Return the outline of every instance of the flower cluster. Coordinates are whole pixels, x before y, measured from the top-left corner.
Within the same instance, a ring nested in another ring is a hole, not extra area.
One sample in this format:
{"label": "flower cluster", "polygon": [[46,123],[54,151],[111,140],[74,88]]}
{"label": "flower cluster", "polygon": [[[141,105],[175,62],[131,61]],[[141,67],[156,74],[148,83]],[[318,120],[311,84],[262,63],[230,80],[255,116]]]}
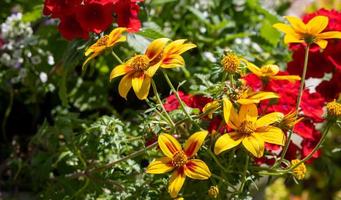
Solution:
{"label": "flower cluster", "polygon": [[104,31],[113,23],[114,19],[113,15],[115,14],[117,23],[119,26],[126,27],[131,31],[138,31],[141,25],[138,17],[139,7],[137,4],[140,0],[68,0],[45,0],[43,14],[51,17],[61,19],[58,28],[63,37],[68,40],[79,38],[87,39],[90,32],[96,33],[100,33]]}

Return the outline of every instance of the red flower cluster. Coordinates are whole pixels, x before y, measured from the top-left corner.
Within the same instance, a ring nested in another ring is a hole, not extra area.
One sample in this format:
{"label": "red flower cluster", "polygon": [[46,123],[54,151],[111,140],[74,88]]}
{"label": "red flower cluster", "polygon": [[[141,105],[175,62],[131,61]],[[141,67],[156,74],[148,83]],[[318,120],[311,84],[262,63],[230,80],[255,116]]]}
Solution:
{"label": "red flower cluster", "polygon": [[[200,95],[196,95],[186,94],[184,92],[180,91],[178,91],[180,98],[188,107],[195,108],[199,109],[201,111],[206,104],[212,101],[212,99]],[[179,108],[180,106],[180,105],[174,93],[166,98],[166,103],[165,101],[164,106],[167,112],[170,112]]]}
{"label": "red flower cluster", "polygon": [[[291,142],[286,158],[291,159],[297,158],[297,153],[304,157],[311,152],[320,138],[321,133],[315,129],[315,124],[323,121],[322,115],[323,115],[324,98],[318,93],[311,93],[306,89],[303,93],[301,107],[300,116],[304,117],[304,120],[296,124],[293,131],[303,140],[301,141],[297,140],[297,138]],[[292,82],[284,80],[271,80],[266,83],[253,74],[249,74],[244,78],[247,84],[255,90],[269,91],[277,93],[280,97],[275,104],[274,102],[269,100],[260,102],[260,113],[264,114],[277,111],[286,114],[295,110],[297,97],[299,92],[299,81]],[[266,147],[270,152],[280,150],[279,146],[273,145],[266,145]],[[312,157],[316,159],[319,155],[319,152]],[[280,74],[289,74],[286,72],[280,72]]]}
{"label": "red flower cluster", "polygon": [[[319,84],[316,89],[327,101],[331,101],[339,96],[341,92],[341,56],[338,54],[341,50],[341,40],[333,39],[328,41],[328,45],[326,49],[322,52],[320,52],[320,48],[316,45],[312,45],[309,54],[309,59],[307,73],[307,78],[320,78],[324,77],[325,73],[333,73],[331,80],[326,80]],[[330,10],[321,9],[317,11],[317,12],[303,16],[303,21],[307,22],[315,16],[320,15],[327,16],[329,19],[329,23],[325,31],[341,31],[341,12],[333,10],[329,11]],[[301,44],[295,44],[290,46],[290,48],[293,52],[292,61],[288,63],[288,72],[291,74],[301,75],[302,74],[304,59],[304,46]]]}
{"label": "red flower cluster", "polygon": [[120,27],[128,27],[130,31],[138,31],[141,25],[141,24],[138,18],[139,7],[137,3],[143,0],[45,0],[43,14],[51,17],[60,19],[60,23],[58,29],[63,37],[68,40],[72,40],[78,38],[88,39],[89,35],[89,32],[98,33],[105,31],[113,22],[114,20],[113,14],[115,13],[117,17],[116,21]]}

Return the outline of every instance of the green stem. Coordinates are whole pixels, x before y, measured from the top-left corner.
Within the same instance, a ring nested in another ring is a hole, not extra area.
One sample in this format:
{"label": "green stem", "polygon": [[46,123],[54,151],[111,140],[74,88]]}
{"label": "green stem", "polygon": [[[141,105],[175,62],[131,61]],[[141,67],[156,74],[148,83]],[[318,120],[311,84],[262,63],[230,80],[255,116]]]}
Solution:
{"label": "green stem", "polygon": [[249,155],[246,155],[246,157],[244,169],[242,180],[244,182],[242,182],[240,187],[238,191],[238,193],[242,193],[243,190],[246,182],[247,168],[248,170],[249,160]]}
{"label": "green stem", "polygon": [[112,54],[119,63],[122,64],[123,62],[116,53],[112,50]]}
{"label": "green stem", "polygon": [[222,170],[224,172],[226,172],[226,169],[225,168],[220,162],[214,154],[210,149],[207,149],[207,151],[216,163]]}
{"label": "green stem", "polygon": [[[296,118],[298,114],[301,101],[303,92],[304,90],[305,79],[307,70],[308,61],[309,57],[309,53],[310,45],[308,44],[305,49],[305,54],[304,61],[303,72],[302,74],[300,88],[299,93],[297,98],[296,111]],[[275,165],[278,164],[280,165],[286,154],[287,153],[290,142],[292,136],[294,125],[289,132],[285,146],[283,151],[281,155],[281,157],[278,163],[276,161]]]}
{"label": "green stem", "polygon": [[10,114],[12,110],[14,98],[14,92],[12,87],[10,87],[9,94],[10,92],[9,97],[9,102],[4,115],[2,123],[2,132],[4,141],[7,141],[6,128],[7,121]]}
{"label": "green stem", "polygon": [[181,99],[177,91],[174,87],[169,78],[166,72],[162,70],[164,76],[173,93],[174,93],[182,109],[187,117],[197,128],[201,129],[201,127],[195,122],[191,116],[186,110],[185,105]]}
{"label": "green stem", "polygon": [[324,129],[323,134],[321,138],[318,143],[310,153],[304,158],[299,162],[296,164],[290,167],[287,171],[289,171],[295,168],[301,164],[305,162],[310,159],[313,155],[321,146],[325,140],[331,126],[331,123],[327,123],[326,126],[325,131]]}
{"label": "green stem", "polygon": [[93,168],[89,170],[87,170],[83,172],[76,173],[66,176],[69,178],[77,178],[83,176],[88,176],[88,174],[91,174],[95,172],[100,172],[106,169],[111,168],[115,165],[119,163],[135,157],[139,156],[143,154],[148,150],[153,148],[154,147],[159,143],[156,142],[150,145],[145,148],[139,150],[120,159],[106,164],[102,166]]}
{"label": "green stem", "polygon": [[158,93],[156,85],[153,79],[152,80],[152,86],[154,94],[157,99],[157,100],[163,111],[164,112],[167,119],[173,129],[175,128],[175,125],[168,113],[165,108],[162,102]]}
{"label": "green stem", "polygon": [[[215,178],[219,180],[228,186],[234,189],[235,191],[236,189],[233,185],[223,178],[217,175],[212,173],[211,175],[214,179]],[[230,190],[229,192],[231,192]]]}

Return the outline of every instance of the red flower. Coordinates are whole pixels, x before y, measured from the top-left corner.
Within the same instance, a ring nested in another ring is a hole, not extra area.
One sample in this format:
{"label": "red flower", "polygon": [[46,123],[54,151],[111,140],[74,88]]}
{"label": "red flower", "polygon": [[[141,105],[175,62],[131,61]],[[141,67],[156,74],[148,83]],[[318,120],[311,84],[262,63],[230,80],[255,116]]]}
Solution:
{"label": "red flower", "polygon": [[192,104],[189,106],[193,108],[198,108],[201,112],[202,110],[206,104],[213,101],[211,98],[206,97],[199,95],[196,95],[192,96]]}
{"label": "red flower", "polygon": [[338,98],[341,92],[341,72],[336,72],[338,73],[334,73],[332,79],[329,81],[324,81],[319,84],[316,89],[316,91],[320,93],[322,96],[326,98],[326,101],[331,101]]}
{"label": "red flower", "polygon": [[[180,106],[180,105],[174,93],[166,98],[166,103],[165,101],[164,106],[167,112],[170,112],[179,108]],[[193,100],[190,95],[188,95],[181,91],[178,91],[178,95],[179,95],[181,100],[188,106],[191,106],[192,104],[192,100]]]}
{"label": "red flower", "polygon": [[138,17],[139,9],[139,5],[138,7],[137,2],[143,1],[141,0],[119,0],[115,3],[114,8],[114,10],[117,15],[117,22],[119,26],[123,27],[127,27],[129,31],[136,32],[140,30],[141,25],[140,21]]}
{"label": "red flower", "polygon": [[308,121],[302,121],[298,123],[297,123],[294,128],[294,132],[301,136],[302,138],[306,139],[315,140],[314,133],[316,131],[314,126],[315,125]]}
{"label": "red flower", "polygon": [[44,4],[43,13],[43,14],[49,16],[50,14],[53,18],[57,18],[73,14],[77,7],[79,7],[81,4],[82,0],[45,0]]}
{"label": "red flower", "polygon": [[251,73],[247,75],[243,78],[248,86],[252,88],[254,91],[258,91],[262,89],[263,88],[263,84],[261,79],[257,76],[254,74]]}
{"label": "red flower", "polygon": [[113,9],[113,5],[112,1],[102,1],[90,0],[85,3],[85,4],[81,6],[77,13],[77,19],[81,25],[83,29],[89,32],[99,33],[104,31],[105,30],[112,24],[113,20],[113,15],[112,17]]}
{"label": "red flower", "polygon": [[70,16],[66,16],[61,18],[61,21],[58,27],[59,30],[61,34],[64,38],[68,40],[72,40],[78,38],[88,39],[89,35],[87,34],[89,33],[84,30],[83,29],[77,20],[75,16],[71,15]]}

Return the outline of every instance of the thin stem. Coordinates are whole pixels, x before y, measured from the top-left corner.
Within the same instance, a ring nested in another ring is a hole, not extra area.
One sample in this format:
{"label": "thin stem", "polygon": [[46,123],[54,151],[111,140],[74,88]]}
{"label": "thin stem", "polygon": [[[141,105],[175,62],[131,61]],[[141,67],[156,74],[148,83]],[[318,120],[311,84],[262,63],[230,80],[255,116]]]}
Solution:
{"label": "thin stem", "polygon": [[119,163],[135,157],[139,156],[143,154],[148,150],[154,147],[159,143],[156,142],[152,144],[131,154],[118,160],[111,162],[99,167],[96,167],[86,171],[72,174],[67,176],[69,178],[77,178],[83,176],[88,176],[88,174],[91,174],[95,172],[99,172],[104,170],[110,168]]}
{"label": "thin stem", "polygon": [[10,92],[9,97],[9,102],[4,115],[3,118],[2,125],[1,129],[2,127],[2,132],[4,141],[7,141],[6,128],[7,121],[10,114],[12,110],[14,98],[14,92],[12,87],[10,87],[9,94]]}
{"label": "thin stem", "polygon": [[116,53],[112,50],[112,54],[119,63],[122,64],[123,62]]}
{"label": "thin stem", "polygon": [[175,95],[181,107],[188,119],[190,119],[190,120],[197,128],[201,129],[201,127],[195,122],[191,116],[187,111],[185,107],[185,105],[181,99],[177,91],[174,87],[169,78],[166,72],[164,71],[162,71],[165,78],[172,91]]}
{"label": "thin stem", "polygon": [[249,160],[249,155],[246,155],[246,158],[244,168],[243,176],[242,178],[243,182],[242,182],[240,187],[238,191],[238,193],[242,193],[243,190],[246,182],[247,168],[248,170]]}
{"label": "thin stem", "polygon": [[226,172],[226,169],[225,168],[220,162],[214,154],[210,149],[207,149],[207,151],[216,163],[223,171],[224,172]]}
{"label": "thin stem", "polygon": [[[310,45],[308,44],[305,49],[305,54],[304,61],[303,72],[302,74],[300,88],[299,93],[297,98],[296,111],[296,118],[298,114],[302,96],[304,89],[305,80],[307,69],[308,64],[309,54]],[[292,136],[294,125],[289,132],[285,146],[283,151],[281,155],[281,157],[278,163],[275,163],[275,165],[279,163],[279,166],[287,153],[290,142]]]}
{"label": "thin stem", "polygon": [[325,140],[331,126],[331,123],[327,123],[326,126],[325,131],[324,129],[323,134],[321,138],[318,143],[310,153],[304,158],[299,162],[296,164],[290,167],[287,171],[289,171],[295,168],[301,164],[305,162],[310,159],[313,155],[321,146]]}
{"label": "thin stem", "polygon": [[[237,189],[233,186],[233,185],[223,178],[217,175],[212,173],[211,175],[212,177],[217,179],[221,181],[228,186],[235,190]],[[233,191],[228,191],[231,192]]]}
{"label": "thin stem", "polygon": [[158,93],[156,85],[153,79],[152,81],[152,86],[155,97],[156,97],[158,102],[162,109],[165,114],[166,117],[172,128],[175,128],[175,125],[168,113],[165,108],[162,102]]}

